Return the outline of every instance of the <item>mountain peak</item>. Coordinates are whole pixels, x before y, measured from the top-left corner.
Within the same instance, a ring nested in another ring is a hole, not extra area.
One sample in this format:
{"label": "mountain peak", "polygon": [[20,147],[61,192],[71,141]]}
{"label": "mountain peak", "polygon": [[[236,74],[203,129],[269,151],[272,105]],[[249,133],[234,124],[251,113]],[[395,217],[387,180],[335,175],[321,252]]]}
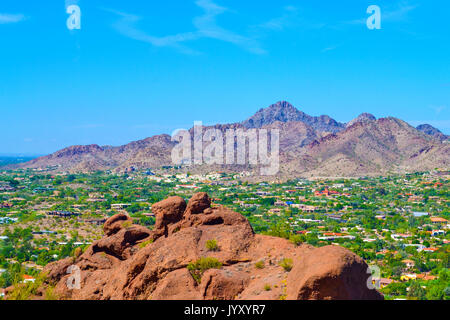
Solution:
{"label": "mountain peak", "polygon": [[346,127],[349,127],[356,123],[363,122],[365,123],[375,121],[377,120],[375,116],[369,113],[362,113],[356,118],[347,123]]}
{"label": "mountain peak", "polygon": [[292,104],[287,101],[278,101],[277,103],[273,104],[266,108],[267,109],[284,110],[289,110],[298,111]]}
{"label": "mountain peak", "polygon": [[341,131],[344,127],[344,125],[325,115],[318,117],[311,116],[299,110],[287,101],[280,101],[274,104],[273,104],[266,108],[261,109],[251,117],[243,122],[242,125],[247,128],[260,128],[265,125],[271,124],[277,121],[282,122],[302,122],[321,132],[333,132],[333,133]]}

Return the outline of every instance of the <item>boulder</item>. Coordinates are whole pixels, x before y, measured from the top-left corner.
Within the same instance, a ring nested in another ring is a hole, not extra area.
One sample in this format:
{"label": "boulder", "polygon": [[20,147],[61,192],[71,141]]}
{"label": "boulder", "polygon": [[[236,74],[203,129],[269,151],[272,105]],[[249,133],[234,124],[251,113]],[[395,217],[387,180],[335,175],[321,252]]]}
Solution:
{"label": "boulder", "polygon": [[250,275],[242,272],[227,270],[211,269],[206,271],[201,280],[201,289],[202,295],[205,300],[233,300],[244,290],[250,279]]}
{"label": "boulder", "polygon": [[185,215],[196,214],[203,213],[203,211],[211,206],[211,201],[207,193],[203,192],[199,192],[201,193],[196,193],[189,201],[186,210]]}
{"label": "boulder", "polygon": [[382,295],[375,290],[368,289],[367,282],[370,275],[368,265],[359,257],[350,251],[342,247],[336,246],[327,246],[318,248],[305,250],[299,259],[295,259],[293,268],[289,274],[288,279],[287,295],[288,299],[301,300],[360,300],[364,299],[377,300],[383,299]]}
{"label": "boulder", "polygon": [[154,238],[156,238],[163,235],[166,236],[168,235],[168,225],[173,224],[181,220],[184,212],[186,208],[186,203],[184,199],[177,196],[173,196],[152,205],[152,210],[155,215],[156,219],[154,230]]}
{"label": "boulder", "polygon": [[104,225],[103,228],[105,235],[108,236],[112,235],[116,233],[123,228],[125,222],[125,226],[132,223],[132,218],[127,215],[121,213],[113,216],[108,219],[107,220]]}

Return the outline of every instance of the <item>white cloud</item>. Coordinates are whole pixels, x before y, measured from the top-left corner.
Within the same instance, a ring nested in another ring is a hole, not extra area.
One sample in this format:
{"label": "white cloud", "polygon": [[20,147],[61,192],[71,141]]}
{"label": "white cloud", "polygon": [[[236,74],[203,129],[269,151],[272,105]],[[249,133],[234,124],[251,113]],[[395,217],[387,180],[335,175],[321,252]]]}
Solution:
{"label": "white cloud", "polygon": [[340,44],[338,45],[333,45],[325,48],[321,50],[321,53],[324,53],[335,50],[336,49],[340,46],[341,46]]}
{"label": "white cloud", "polygon": [[22,14],[6,14],[0,13],[0,24],[18,23],[19,22],[23,21],[27,18]]}
{"label": "white cloud", "polygon": [[[113,24],[113,28],[123,35],[135,40],[145,42],[157,47],[172,47],[189,54],[197,54],[200,53],[187,47],[185,43],[189,41],[208,38],[231,43],[255,54],[262,54],[267,53],[261,46],[258,40],[253,36],[248,36],[234,32],[218,25],[217,21],[217,17],[229,11],[230,10],[215,3],[211,0],[198,0],[194,3],[205,12],[201,15],[193,18],[192,22],[195,29],[194,31],[180,33],[173,35],[159,37],[148,34],[137,27],[137,23],[143,19],[139,16],[110,9],[103,9],[106,11],[112,12],[121,18]],[[296,9],[291,6],[283,8],[287,13],[280,18],[274,19],[259,27],[268,29],[279,30],[287,23],[287,18],[291,15],[295,13]]]}

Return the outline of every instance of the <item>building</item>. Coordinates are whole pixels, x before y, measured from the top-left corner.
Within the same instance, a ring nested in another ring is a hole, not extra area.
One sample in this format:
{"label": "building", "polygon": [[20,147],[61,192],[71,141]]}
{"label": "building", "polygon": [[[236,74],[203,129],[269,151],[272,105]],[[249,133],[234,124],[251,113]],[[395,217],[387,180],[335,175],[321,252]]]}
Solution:
{"label": "building", "polygon": [[415,264],[416,263],[412,260],[406,259],[401,261],[406,265],[407,268],[414,268]]}
{"label": "building", "polygon": [[426,212],[414,212],[412,213],[414,217],[420,217],[427,216],[430,214]]}
{"label": "building", "polygon": [[330,233],[324,233],[323,236],[319,237],[317,237],[321,240],[328,240],[345,239],[354,240],[355,238],[355,236],[347,235],[340,233],[328,232]]}
{"label": "building", "polygon": [[35,282],[35,278],[29,275],[23,275],[23,283],[33,283]]}
{"label": "building", "polygon": [[443,218],[437,217],[431,217],[430,219],[433,224],[447,224],[448,222],[448,220]]}
{"label": "building", "polygon": [[111,208],[117,210],[125,209],[126,208],[132,205],[130,204],[120,203],[118,204],[111,204]]}
{"label": "building", "polygon": [[65,218],[77,216],[81,216],[81,214],[80,213],[76,213],[68,211],[51,211],[47,213],[47,215],[52,216],[61,217]]}
{"label": "building", "polygon": [[313,212],[317,211],[317,207],[311,205],[297,204],[291,204],[292,209],[293,208],[296,208],[304,212]]}
{"label": "building", "polygon": [[394,280],[386,278],[381,278],[379,281],[380,287],[381,289],[385,287],[394,282]]}

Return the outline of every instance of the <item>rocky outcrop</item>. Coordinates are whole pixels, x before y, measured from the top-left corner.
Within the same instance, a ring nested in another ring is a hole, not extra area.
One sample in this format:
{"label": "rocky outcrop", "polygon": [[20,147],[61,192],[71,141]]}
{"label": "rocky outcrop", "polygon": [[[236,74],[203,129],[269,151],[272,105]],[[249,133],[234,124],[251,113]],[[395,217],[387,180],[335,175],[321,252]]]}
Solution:
{"label": "rocky outcrop", "polygon": [[[55,292],[61,299],[92,300],[108,300],[127,299],[146,300],[151,299],[166,300],[259,299],[383,299],[381,294],[367,287],[368,267],[362,259],[346,249],[336,246],[329,246],[317,248],[307,245],[296,246],[284,239],[255,234],[248,221],[242,215],[222,207],[211,207],[211,201],[206,193],[197,193],[186,203],[181,197],[171,197],[152,206],[156,216],[154,231],[131,223],[131,219],[124,215],[114,215],[104,225],[105,237],[95,242],[82,254],[75,258],[68,258],[48,265],[44,271],[47,275],[46,285],[55,286]],[[80,273],[80,289],[69,289],[66,282],[75,276],[66,272],[71,265],[76,265]]]}

